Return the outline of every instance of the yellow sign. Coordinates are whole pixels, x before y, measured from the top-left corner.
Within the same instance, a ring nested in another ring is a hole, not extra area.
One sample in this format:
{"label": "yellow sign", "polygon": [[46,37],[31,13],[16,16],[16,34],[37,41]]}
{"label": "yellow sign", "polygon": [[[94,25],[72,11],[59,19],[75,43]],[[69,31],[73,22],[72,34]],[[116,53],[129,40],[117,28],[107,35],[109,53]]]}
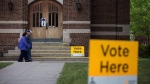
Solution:
{"label": "yellow sign", "polygon": [[84,56],[84,46],[71,46],[71,55],[74,56]]}
{"label": "yellow sign", "polygon": [[137,71],[138,67],[137,68],[138,60],[138,42],[130,41],[122,41],[104,40],[90,40],[89,55],[89,76],[111,76],[130,75],[137,75]]}

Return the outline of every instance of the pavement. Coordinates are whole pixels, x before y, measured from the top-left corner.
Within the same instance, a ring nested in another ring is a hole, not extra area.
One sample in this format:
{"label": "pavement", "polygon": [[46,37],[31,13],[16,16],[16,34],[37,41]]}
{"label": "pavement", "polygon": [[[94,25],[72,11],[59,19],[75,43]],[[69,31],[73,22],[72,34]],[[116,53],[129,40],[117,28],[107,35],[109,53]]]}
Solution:
{"label": "pavement", "polygon": [[[62,70],[65,62],[63,61],[40,61],[26,62],[22,62],[10,61],[14,63],[13,64],[2,69],[0,69],[0,84],[56,84],[56,82],[58,78],[59,77]],[[5,62],[4,60],[3,62]],[[8,62],[7,60],[6,62]]]}

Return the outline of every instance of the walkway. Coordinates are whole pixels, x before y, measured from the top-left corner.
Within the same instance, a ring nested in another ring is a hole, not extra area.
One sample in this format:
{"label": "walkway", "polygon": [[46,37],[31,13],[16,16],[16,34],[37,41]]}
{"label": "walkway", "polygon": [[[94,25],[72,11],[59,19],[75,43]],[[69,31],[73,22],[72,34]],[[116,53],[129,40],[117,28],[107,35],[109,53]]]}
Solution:
{"label": "walkway", "polygon": [[13,62],[15,63],[5,68],[1,69],[0,70],[0,84],[56,84],[57,79],[59,76],[61,72],[65,62],[61,61],[42,61],[44,62],[39,61],[36,61],[32,62]]}

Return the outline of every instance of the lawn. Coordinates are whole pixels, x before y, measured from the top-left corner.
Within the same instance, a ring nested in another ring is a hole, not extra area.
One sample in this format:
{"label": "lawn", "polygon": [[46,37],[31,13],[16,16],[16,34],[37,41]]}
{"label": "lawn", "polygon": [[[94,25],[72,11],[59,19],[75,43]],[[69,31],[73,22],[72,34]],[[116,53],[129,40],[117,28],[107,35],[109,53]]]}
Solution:
{"label": "lawn", "polygon": [[63,70],[57,82],[57,84],[87,84],[87,80],[88,76],[87,75],[88,71],[87,67],[88,69],[88,64],[86,63],[65,63]]}
{"label": "lawn", "polygon": [[0,62],[0,69],[1,69],[14,63],[10,62]]}
{"label": "lawn", "polygon": [[[57,82],[57,84],[87,84],[88,76],[88,63],[65,63],[64,67],[60,76]],[[139,67],[138,74],[138,84],[150,84],[150,59],[146,59],[142,58],[143,59],[139,59],[139,60],[138,69]]]}
{"label": "lawn", "polygon": [[150,84],[150,59],[139,59],[139,63],[138,67],[139,65],[138,79],[138,84]]}

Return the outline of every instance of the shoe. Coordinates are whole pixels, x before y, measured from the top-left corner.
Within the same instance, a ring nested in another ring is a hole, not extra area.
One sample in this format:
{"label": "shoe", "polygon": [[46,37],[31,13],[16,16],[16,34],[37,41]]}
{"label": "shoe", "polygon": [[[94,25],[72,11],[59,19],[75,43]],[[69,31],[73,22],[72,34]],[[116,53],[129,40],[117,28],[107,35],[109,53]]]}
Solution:
{"label": "shoe", "polygon": [[28,60],[32,62],[32,59],[30,59]]}
{"label": "shoe", "polygon": [[31,62],[31,60],[25,60],[25,62]]}

